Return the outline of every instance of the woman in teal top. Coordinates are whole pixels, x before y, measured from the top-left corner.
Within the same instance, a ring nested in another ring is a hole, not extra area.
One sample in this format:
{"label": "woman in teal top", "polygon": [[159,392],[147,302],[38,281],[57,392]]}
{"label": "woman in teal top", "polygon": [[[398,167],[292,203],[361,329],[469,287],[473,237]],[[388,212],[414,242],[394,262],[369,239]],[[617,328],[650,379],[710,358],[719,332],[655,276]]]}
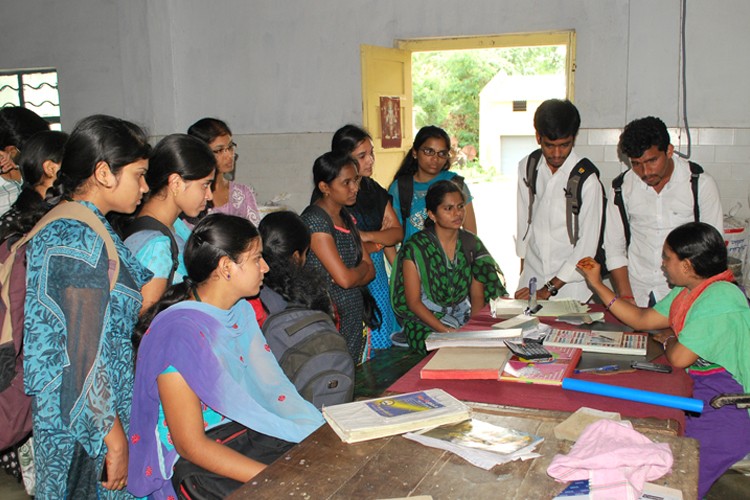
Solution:
{"label": "woman in teal top", "polygon": [[[127,434],[133,387],[133,348],[130,337],[141,306],[140,287],[152,277],[137,261],[104,219],[108,212],[132,213],[148,188],[144,180],[150,151],[145,133],[135,125],[113,117],[99,115],[84,119],[76,126],[67,143],[57,181],[47,194],[51,203],[63,198],[68,203],[80,203],[96,214],[108,230],[115,244],[120,265],[117,283],[110,292],[110,262],[101,237],[85,223],[63,218],[46,226],[27,245],[27,284],[24,331],[24,378],[26,393],[33,397],[32,409],[37,498],[130,498],[125,490],[128,458]],[[100,480],[104,469],[107,480]]]}
{"label": "woman in teal top", "polygon": [[146,178],[150,191],[135,220],[148,217],[170,231],[175,239],[179,253],[178,264],[171,283],[167,283],[173,267],[173,262],[170,238],[155,229],[140,230],[127,237],[125,243],[139,261],[154,274],[154,278],[142,288],[144,311],[159,299],[169,285],[181,282],[186,272],[183,260],[183,250],[190,233],[189,227],[178,217],[182,212],[189,217],[195,217],[206,208],[206,203],[212,199],[211,186],[215,175],[216,159],[208,146],[197,138],[184,134],[172,134],[164,138],[155,146]]}
{"label": "woman in teal top", "polygon": [[[466,202],[466,215],[463,228],[475,234],[477,233],[476,219],[472,203],[472,196],[467,186],[457,179],[457,174],[449,170],[451,162],[450,151],[450,138],[444,130],[435,126],[425,126],[418,131],[411,149],[406,155],[389,188],[388,192],[392,197],[393,207],[404,229],[404,243],[413,235],[422,230],[427,216],[425,198],[427,191],[431,185],[440,180],[452,180],[461,186]],[[410,184],[408,191],[412,192],[412,199],[405,205],[399,194],[399,184],[405,182]],[[402,206],[410,207],[405,221],[402,212]]]}
{"label": "woman in teal top", "polygon": [[699,498],[703,498],[714,482],[732,465],[750,453],[750,417],[748,410],[730,406],[714,409],[709,402],[720,393],[750,393],[750,310],[747,299],[734,280],[732,272],[727,269],[727,250],[721,234],[710,224],[694,222],[677,227],[668,235],[663,247],[662,268],[674,289],[652,308],[641,308],[620,300],[602,283],[598,264],[591,258],[583,259],[578,265],[590,286],[618,319],[637,330],[666,329],[654,337],[663,344],[667,360],[676,368],[685,368],[693,381],[693,397],[704,402],[703,412],[698,415],[687,415],[685,435],[696,439],[700,442]]}

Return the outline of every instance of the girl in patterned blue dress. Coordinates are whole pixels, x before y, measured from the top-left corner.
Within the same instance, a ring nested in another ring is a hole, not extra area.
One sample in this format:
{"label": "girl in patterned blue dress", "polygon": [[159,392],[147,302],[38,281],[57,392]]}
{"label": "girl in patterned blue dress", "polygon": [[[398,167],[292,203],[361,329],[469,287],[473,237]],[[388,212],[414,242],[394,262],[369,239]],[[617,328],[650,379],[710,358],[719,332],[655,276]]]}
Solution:
{"label": "girl in patterned blue dress", "polygon": [[190,227],[179,217],[181,213],[189,217],[196,217],[206,208],[206,204],[212,199],[211,186],[215,177],[216,161],[211,149],[202,141],[186,134],[172,134],[162,139],[155,147],[150,159],[146,181],[150,190],[136,218],[147,217],[154,219],[170,230],[179,249],[178,266],[173,275],[172,283],[167,283],[173,264],[170,239],[158,230],[141,230],[127,237],[124,242],[141,264],[148,268],[155,276],[141,290],[143,297],[143,310],[147,309],[160,298],[169,285],[181,282],[186,272],[183,259],[184,247],[190,233]]}
{"label": "girl in patterned blue dress", "polygon": [[403,229],[393,208],[390,196],[384,188],[371,178],[375,161],[373,141],[369,133],[359,127],[349,124],[339,129],[334,135],[332,141],[332,150],[341,150],[351,155],[357,162],[361,181],[356,203],[348,209],[355,219],[365,250],[369,253],[375,269],[375,277],[368,287],[377,304],[381,314],[381,322],[380,327],[371,331],[369,341],[372,348],[383,349],[391,347],[391,334],[400,329],[392,309],[389,290],[389,280],[384,259],[384,248],[393,247],[403,239]]}
{"label": "girl in patterned blue dress", "polygon": [[94,212],[108,230],[116,247],[121,269],[115,287],[110,291],[110,263],[102,238],[85,223],[68,219],[52,222],[39,232],[27,245],[27,290],[25,302],[24,343],[25,391],[34,398],[32,408],[37,498],[130,498],[126,490],[128,451],[126,435],[129,421],[133,386],[133,349],[130,337],[141,306],[140,288],[152,275],[136,261],[103,216],[112,211],[132,213],[148,189],[145,180],[150,149],[145,133],[137,125],[112,117],[97,114],[80,121],[67,142],[57,181],[47,194],[49,202],[79,203]]}
{"label": "girl in patterned blue dress", "polygon": [[311,248],[305,266],[325,272],[328,287],[338,320],[339,330],[346,339],[349,351],[355,363],[359,364],[364,360],[368,328],[366,324],[365,293],[370,299],[369,305],[376,307],[365,287],[376,275],[369,253],[364,250],[355,221],[345,207],[355,204],[359,185],[359,177],[355,161],[349,154],[339,151],[331,151],[317,158],[313,166],[313,177],[315,185],[313,197],[316,201],[306,208],[301,216],[311,233]]}

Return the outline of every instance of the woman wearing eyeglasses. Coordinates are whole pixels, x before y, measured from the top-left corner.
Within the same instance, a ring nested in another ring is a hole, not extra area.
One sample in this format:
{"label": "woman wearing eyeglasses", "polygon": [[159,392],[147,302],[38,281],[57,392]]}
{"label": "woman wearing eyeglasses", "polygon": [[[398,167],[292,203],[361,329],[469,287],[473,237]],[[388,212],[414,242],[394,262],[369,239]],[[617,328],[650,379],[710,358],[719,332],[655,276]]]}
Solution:
{"label": "woman wearing eyeglasses", "polygon": [[261,222],[254,190],[251,186],[228,180],[225,176],[234,172],[237,146],[233,141],[231,130],[225,122],[214,118],[203,118],[189,127],[188,134],[196,137],[207,143],[217,159],[217,174],[212,188],[213,196],[213,205],[208,209],[208,213],[218,212],[242,217],[249,220],[256,226]]}
{"label": "woman wearing eyeglasses", "polygon": [[450,154],[450,139],[446,131],[433,125],[423,127],[418,131],[411,149],[405,157],[389,189],[389,193],[393,198],[393,206],[404,229],[404,243],[414,234],[422,230],[427,216],[425,204],[425,195],[430,186],[439,180],[451,180],[460,186],[466,200],[466,212],[463,228],[473,233],[477,231],[475,214],[471,202],[472,196],[462,177],[449,170],[451,161]]}

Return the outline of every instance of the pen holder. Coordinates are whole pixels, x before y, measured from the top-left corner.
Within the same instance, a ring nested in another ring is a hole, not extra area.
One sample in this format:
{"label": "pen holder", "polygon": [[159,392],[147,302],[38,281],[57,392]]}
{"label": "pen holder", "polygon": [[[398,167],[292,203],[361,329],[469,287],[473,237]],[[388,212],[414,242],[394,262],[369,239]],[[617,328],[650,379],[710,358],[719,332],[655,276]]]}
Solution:
{"label": "pen holder", "polygon": [[702,400],[677,396],[666,394],[604,384],[569,378],[565,378],[562,382],[563,389],[610,397],[668,407],[696,413],[702,413],[704,404]]}

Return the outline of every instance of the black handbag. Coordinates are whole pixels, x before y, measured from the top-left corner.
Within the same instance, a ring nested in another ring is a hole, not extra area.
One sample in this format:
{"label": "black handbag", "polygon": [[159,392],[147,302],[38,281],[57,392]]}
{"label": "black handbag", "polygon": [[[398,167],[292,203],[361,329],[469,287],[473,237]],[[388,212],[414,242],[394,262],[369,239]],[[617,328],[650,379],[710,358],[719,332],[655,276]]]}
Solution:
{"label": "black handbag", "polygon": [[[228,447],[252,459],[267,465],[289,450],[295,444],[254,431],[236,422],[233,422],[214,428],[206,432],[207,437]],[[208,471],[184,459],[180,458],[175,464],[172,479],[172,484],[180,499],[193,500],[219,500],[224,498],[240,487],[243,483]]]}

